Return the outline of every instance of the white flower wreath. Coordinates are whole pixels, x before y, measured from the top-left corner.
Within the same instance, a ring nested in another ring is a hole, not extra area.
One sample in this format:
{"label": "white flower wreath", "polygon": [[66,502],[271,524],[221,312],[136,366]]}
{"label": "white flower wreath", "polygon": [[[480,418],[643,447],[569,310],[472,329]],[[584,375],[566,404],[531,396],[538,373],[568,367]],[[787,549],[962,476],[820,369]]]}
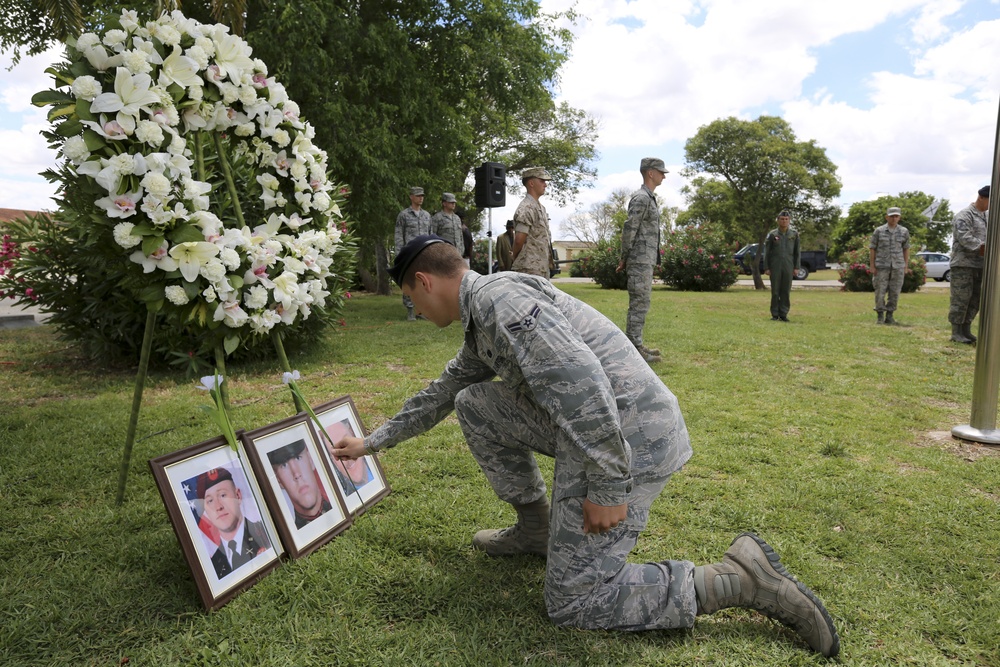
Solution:
{"label": "white flower wreath", "polygon": [[[58,89],[36,94],[34,103],[53,106],[49,118],[62,121],[55,131],[65,138],[60,151],[73,178],[92,180],[103,194],[92,203],[113,225],[113,240],[150,279],[143,300],[190,309],[189,319],[214,327],[228,326],[227,351],[238,342],[241,328],[260,334],[309,316],[312,307],[324,306],[335,253],[343,247],[344,224],[337,201],[341,193],[327,178],[326,154],[312,143],[314,129],[299,117],[299,109],[259,59],[252,59],[249,45],[221,24],[205,25],[174,12],[141,25],[135,11],[124,11],[114,25],[102,35],[87,32],[68,44],[69,66],[53,72]],[[221,168],[234,210],[221,217],[211,211],[213,174],[205,172],[203,150],[214,147],[217,168]],[[239,200],[252,192],[260,201],[252,206],[267,217],[244,223]],[[230,163],[251,164],[256,182],[235,183]]]}

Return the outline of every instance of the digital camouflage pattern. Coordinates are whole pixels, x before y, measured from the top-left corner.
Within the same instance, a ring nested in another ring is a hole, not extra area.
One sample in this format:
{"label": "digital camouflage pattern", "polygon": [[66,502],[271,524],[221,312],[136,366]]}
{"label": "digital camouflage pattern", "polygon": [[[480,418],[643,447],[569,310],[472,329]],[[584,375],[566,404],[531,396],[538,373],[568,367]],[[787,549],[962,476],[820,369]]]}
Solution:
{"label": "digital camouflage pattern", "polygon": [[[399,252],[407,242],[418,236],[431,234],[431,215],[424,209],[417,211],[410,206],[402,210],[397,216],[394,235],[395,251]],[[412,310],[413,306],[412,301],[404,294],[402,300],[408,310]]]}
{"label": "digital camouflage pattern", "polygon": [[626,321],[626,335],[637,348],[643,344],[643,334],[645,319],[649,309],[654,266],[659,264],[660,228],[659,206],[655,194],[644,184],[642,187],[631,195],[628,205],[628,217],[624,226],[622,237],[622,253],[621,258],[625,265],[629,303]]}
{"label": "digital camouflage pattern", "polygon": [[[626,558],[646,524],[650,506],[670,477],[691,455],[688,433],[676,399],[614,324],[591,307],[554,288],[547,280],[509,272],[486,277],[470,271],[462,281],[459,300],[466,342],[438,379],[405,403],[401,411],[365,439],[369,448],[387,448],[428,430],[455,410],[470,448],[498,497],[517,506],[540,500],[547,491],[532,452],[556,458],[545,594],[547,608],[555,623],[580,627],[633,629],[691,627],[696,610],[692,563],[680,561],[640,564],[626,563]],[[628,502],[628,519],[616,528],[602,535],[583,534],[583,499],[608,507]]]}
{"label": "digital camouflage pattern", "polygon": [[550,275],[551,257],[551,235],[546,210],[540,202],[530,195],[526,195],[514,213],[515,235],[522,232],[528,236],[518,255],[512,262],[511,271],[539,276],[548,279]]}
{"label": "digital camouflage pattern", "polygon": [[950,302],[948,318],[950,323],[959,325],[970,324],[979,312],[983,270],[966,267],[952,267],[950,273]]}
{"label": "digital camouflage pattern", "polygon": [[440,237],[458,249],[460,255],[464,256],[465,244],[462,229],[462,223],[457,214],[451,213],[447,213],[443,210],[437,212],[431,219],[431,226],[430,233]]}
{"label": "digital camouflage pattern", "polygon": [[875,251],[875,266],[877,272],[872,281],[875,291],[875,311],[893,313],[897,309],[898,301],[904,280],[906,265],[904,250],[910,248],[910,234],[907,228],[897,224],[894,229],[884,223],[873,232],[869,248]]}
{"label": "digital camouflage pattern", "polygon": [[970,324],[979,311],[982,279],[983,257],[979,255],[979,249],[986,241],[987,213],[978,211],[973,203],[956,214],[953,220],[953,240],[950,267],[950,293],[949,322],[954,325]]}

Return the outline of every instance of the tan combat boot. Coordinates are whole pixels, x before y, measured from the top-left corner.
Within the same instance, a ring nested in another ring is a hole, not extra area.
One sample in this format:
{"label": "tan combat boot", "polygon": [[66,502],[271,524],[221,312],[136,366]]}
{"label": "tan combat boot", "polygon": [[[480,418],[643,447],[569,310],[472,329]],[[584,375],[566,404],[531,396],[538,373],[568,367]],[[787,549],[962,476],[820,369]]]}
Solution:
{"label": "tan combat boot", "polygon": [[473,548],[485,551],[490,556],[529,554],[546,556],[549,536],[549,515],[550,507],[547,497],[526,505],[513,505],[518,515],[518,521],[512,526],[502,529],[488,529],[477,532],[472,541]]}
{"label": "tan combat boot", "polygon": [[720,563],[695,567],[694,578],[699,615],[713,613],[723,608],[737,607],[753,609],[792,628],[817,652],[829,658],[839,653],[839,638],[831,618],[821,602],[812,591],[787,572],[781,563],[779,557],[765,541],[751,533],[743,533],[735,539]]}

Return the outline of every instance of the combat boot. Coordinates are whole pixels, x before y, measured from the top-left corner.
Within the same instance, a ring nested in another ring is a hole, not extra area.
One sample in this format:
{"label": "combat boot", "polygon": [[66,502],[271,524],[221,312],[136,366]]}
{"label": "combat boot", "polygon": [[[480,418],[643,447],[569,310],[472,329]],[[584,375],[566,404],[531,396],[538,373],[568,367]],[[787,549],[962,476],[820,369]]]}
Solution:
{"label": "combat boot", "polygon": [[547,497],[526,505],[513,505],[518,515],[518,520],[514,525],[504,529],[488,529],[477,532],[472,541],[473,548],[485,551],[490,556],[529,554],[547,556],[549,531],[549,515],[550,507]]}
{"label": "combat boot", "polygon": [[877,324],[883,324],[885,321],[885,313],[882,311],[877,311]]}
{"label": "combat boot", "polygon": [[755,610],[790,627],[800,635],[814,651],[828,657],[836,656],[839,651],[839,638],[831,618],[821,602],[810,589],[790,575],[781,563],[779,557],[765,541],[751,533],[743,533],[735,539],[720,563],[695,567],[694,580],[697,598],[698,615],[710,614],[724,608],[737,607]]}
{"label": "combat boot", "polygon": [[971,331],[971,323],[965,323],[962,327],[962,332],[964,336],[974,343],[977,341],[977,337]]}
{"label": "combat boot", "polygon": [[892,311],[885,313],[885,325],[893,325],[897,323],[894,319],[894,316]]}
{"label": "combat boot", "polygon": [[973,340],[965,336],[963,329],[964,329],[964,325],[958,324],[952,324],[952,332],[951,341],[966,344],[972,344]]}
{"label": "combat boot", "polygon": [[646,354],[653,356],[660,357],[661,355],[661,350],[653,348],[649,348],[644,345],[639,345],[637,347],[641,353]]}

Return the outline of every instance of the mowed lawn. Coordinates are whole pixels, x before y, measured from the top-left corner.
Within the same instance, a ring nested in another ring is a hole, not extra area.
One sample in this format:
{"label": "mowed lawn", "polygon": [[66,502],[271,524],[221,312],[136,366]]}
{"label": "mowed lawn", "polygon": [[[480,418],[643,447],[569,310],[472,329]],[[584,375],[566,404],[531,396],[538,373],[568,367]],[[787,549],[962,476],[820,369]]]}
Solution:
{"label": "mowed lawn", "polygon": [[[762,616],[735,610],[701,618],[692,630],[621,633],[558,629],[547,621],[542,596],[544,561],[536,557],[492,559],[469,548],[475,530],[508,524],[515,514],[496,499],[467,450],[455,418],[381,456],[393,492],[336,539],[307,558],[286,563],[219,611],[205,614],[146,461],[215,436],[194,381],[162,369],[150,373],[124,506],[113,503],[135,372],[89,364],[45,326],[0,334],[0,665],[677,665],[775,666],[826,664],[791,633]],[[948,342],[947,288],[902,295],[897,327],[875,326],[870,294],[848,294],[829,289],[795,289],[789,324],[769,320],[769,294],[740,287],[718,294],[680,293],[656,287],[646,340],[665,354],[656,370],[681,402],[696,454],[659,499],[632,559],[717,561],[737,533],[754,529],[773,544],[788,568],[824,599],[840,630],[843,665],[934,665],[987,667],[1000,664],[1000,462],[997,450],[952,440],[948,431],[969,419],[976,349]],[[314,404],[350,393],[369,428],[379,425],[438,372],[463,341],[458,325],[440,331],[428,322],[407,323],[399,297],[358,296],[348,301],[344,326],[332,329],[322,345],[306,354],[290,351],[292,365],[302,373],[301,389]],[[293,406],[276,363],[229,364],[235,426],[254,429],[292,414]],[[592,304],[623,327],[628,295],[582,283],[560,283],[560,287]]]}

